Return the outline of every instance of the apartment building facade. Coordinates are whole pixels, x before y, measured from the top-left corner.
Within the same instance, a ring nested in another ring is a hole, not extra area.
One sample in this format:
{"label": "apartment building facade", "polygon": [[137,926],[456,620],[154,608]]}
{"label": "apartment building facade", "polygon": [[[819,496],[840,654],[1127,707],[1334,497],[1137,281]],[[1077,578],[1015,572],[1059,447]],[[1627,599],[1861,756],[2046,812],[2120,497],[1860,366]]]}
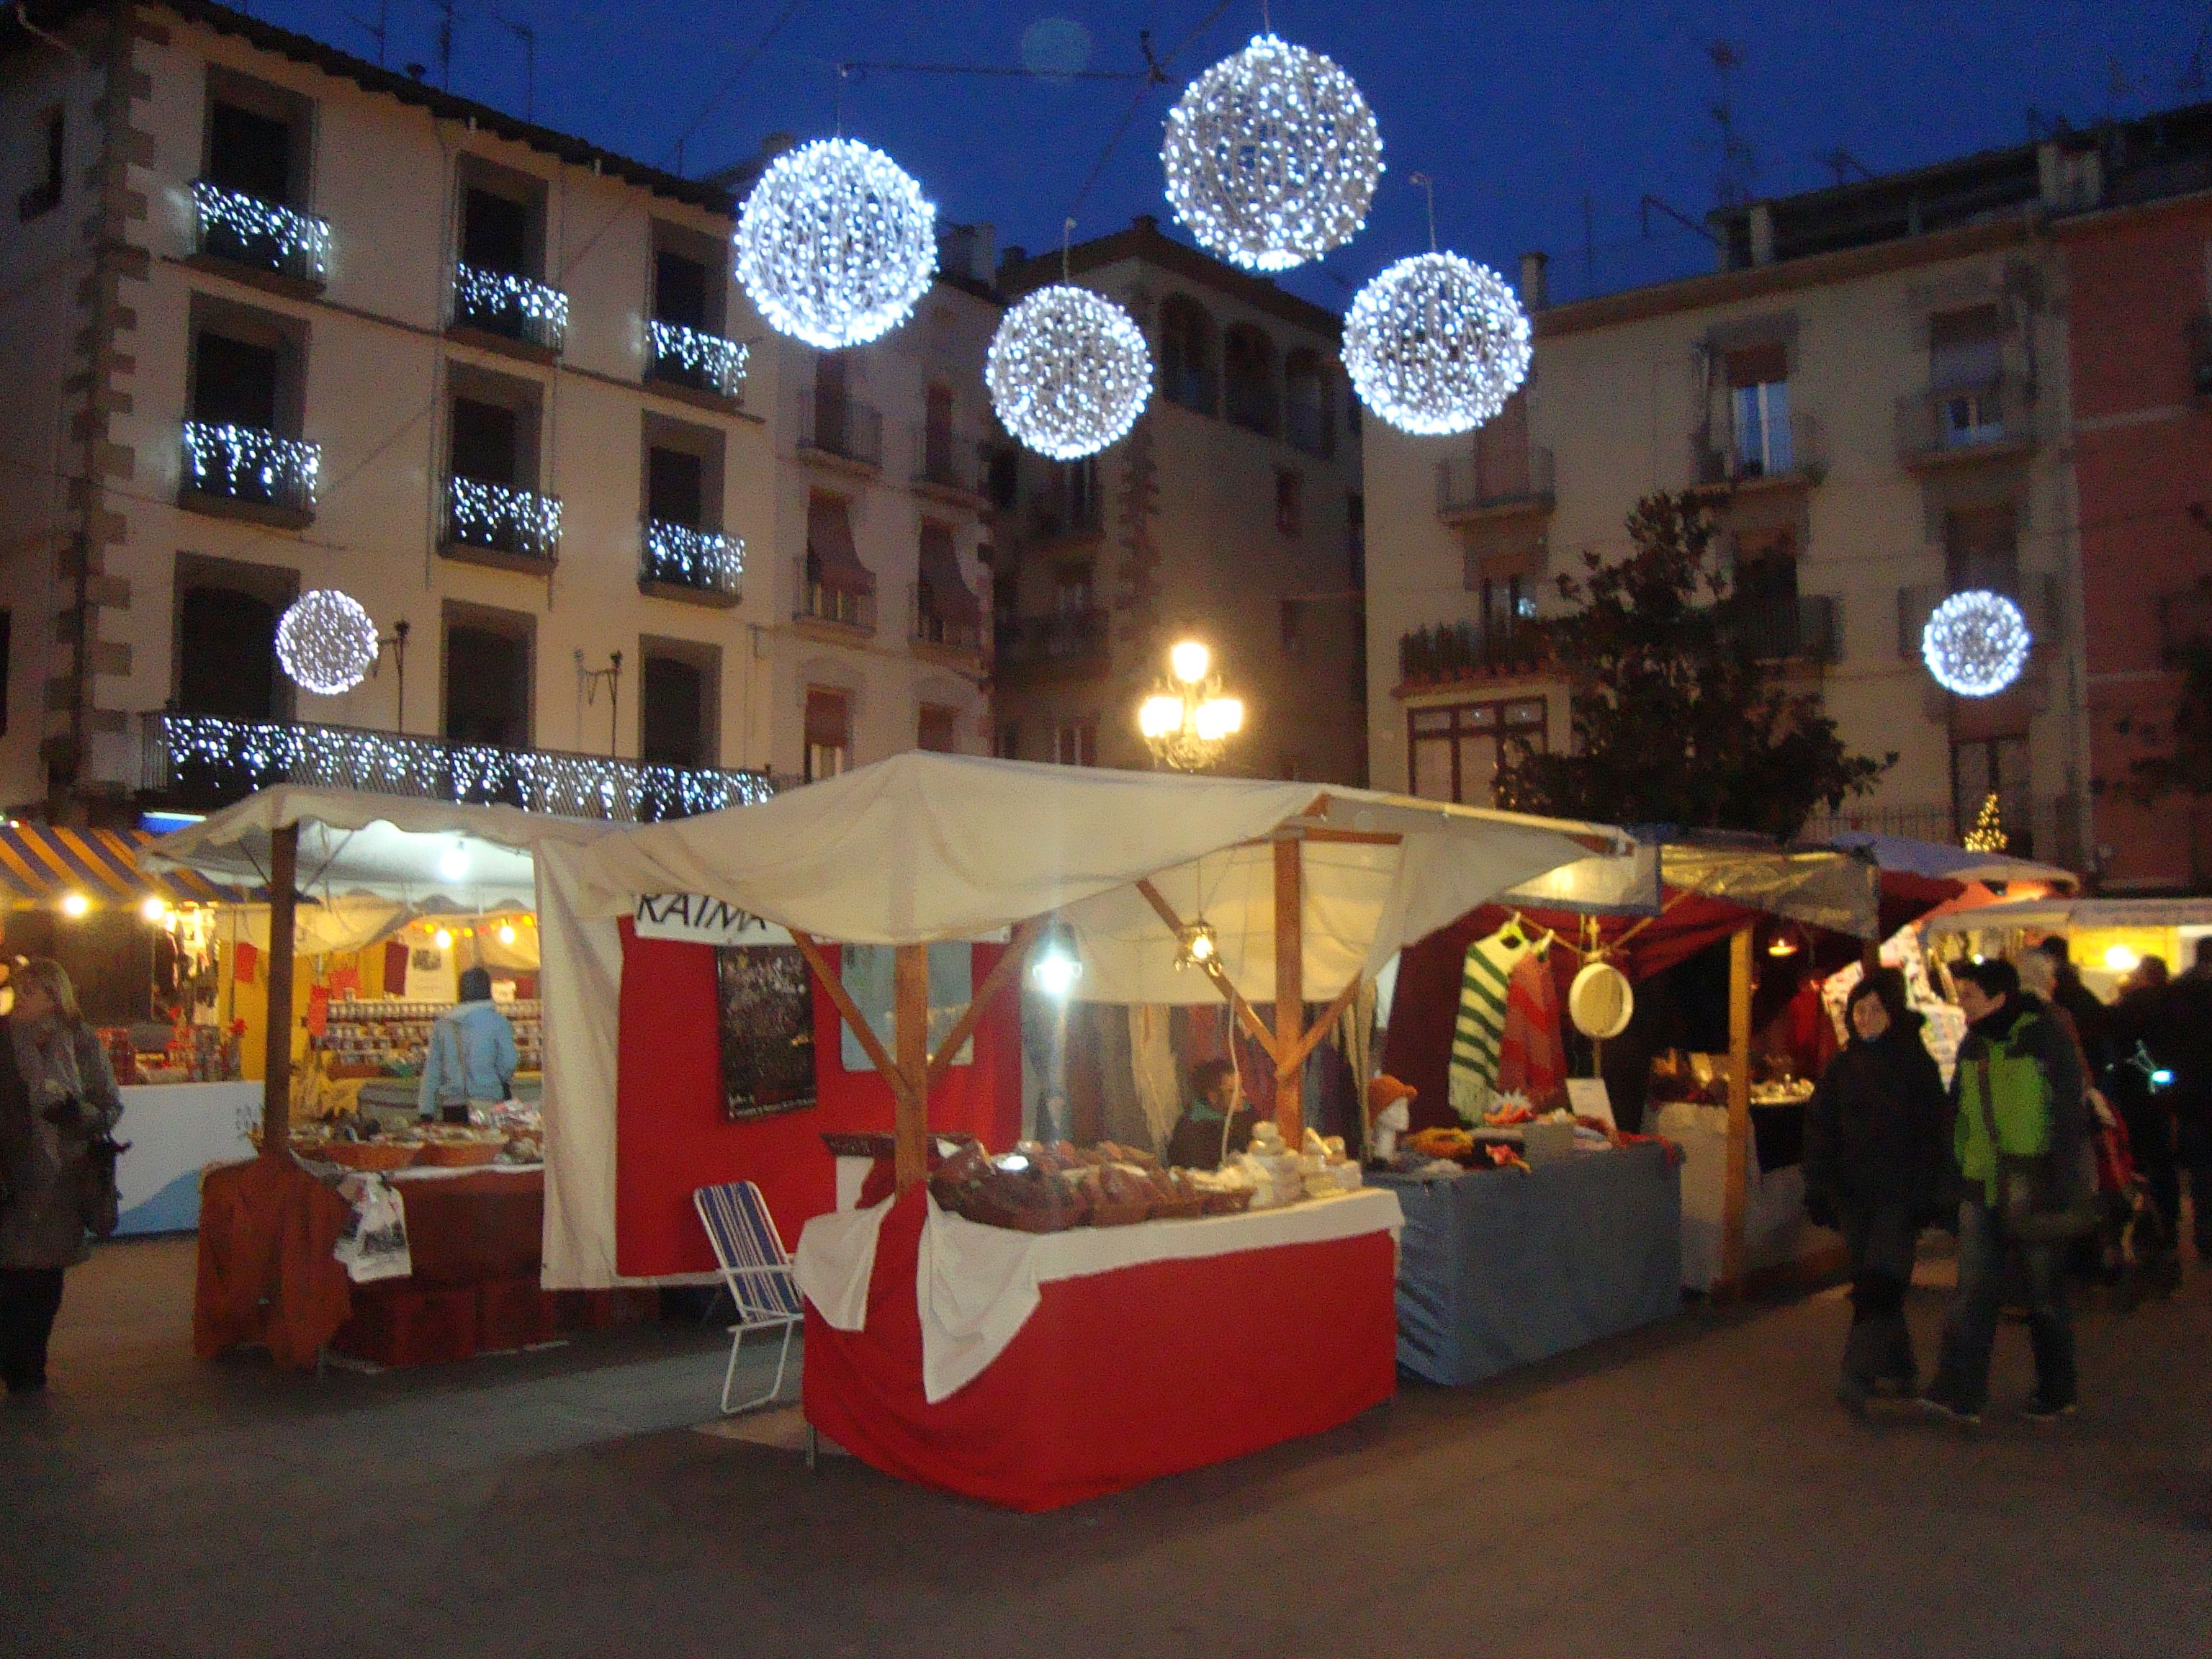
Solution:
{"label": "apartment building facade", "polygon": [[[1359,784],[1365,781],[1361,554],[1360,426],[1337,356],[1338,318],[1169,238],[1146,216],[1128,228],[1069,250],[1069,278],[1115,298],[1145,329],[1158,377],[1151,403],[1128,436],[1094,458],[1062,465],[1026,454],[1001,465],[996,481],[994,708],[997,752],[1018,758],[1143,769],[1153,762],[1136,725],[1137,705],[1165,674],[1168,647],[1184,636],[1201,639],[1247,717],[1218,770]],[[1011,249],[1000,281],[1009,299],[1061,278],[1060,255],[1023,260]]]}
{"label": "apartment building facade", "polygon": [[[2074,154],[2055,143],[1715,215],[1716,272],[1554,307],[1544,305],[1542,256],[1524,260],[1522,284],[1537,334],[1530,381],[1503,416],[1468,440],[1419,440],[1375,428],[1368,435],[1370,750],[1376,785],[1482,805],[1507,738],[1558,747],[1570,741],[1567,672],[1536,657],[1527,621],[1560,609],[1557,576],[1626,552],[1626,520],[1639,496],[1658,489],[1706,491],[1734,579],[1740,625],[1780,673],[1819,695],[1853,750],[1898,757],[1873,797],[1850,802],[1834,822],[1954,841],[1994,796],[2013,848],[2072,865],[2084,861],[2093,763],[2084,726],[2081,562],[2073,494],[2067,264],[2046,226],[2090,200]],[[2020,603],[2036,640],[2025,674],[1995,697],[1955,697],[1934,683],[1920,659],[1921,628],[1944,596],[1972,587],[1999,590]]]}
{"label": "apartment building facade", "polygon": [[[940,503],[919,464],[939,408],[975,385],[997,307],[978,283],[940,282],[908,328],[823,372],[816,355],[768,331],[729,278],[734,204],[726,184],[683,179],[446,94],[223,7],[182,4],[46,6],[6,33],[0,129],[10,136],[16,213],[0,232],[0,347],[18,368],[19,394],[0,415],[0,602],[8,641],[0,802],[107,816],[154,797],[200,805],[286,776],[632,817],[702,810],[757,793],[767,775],[799,779],[915,745],[987,747],[981,637],[947,645],[917,617],[915,592],[934,581],[942,612],[979,615],[975,489]],[[276,620],[299,592],[337,588],[365,607],[383,642],[374,675],[339,696],[316,696],[283,673],[272,645]]]}

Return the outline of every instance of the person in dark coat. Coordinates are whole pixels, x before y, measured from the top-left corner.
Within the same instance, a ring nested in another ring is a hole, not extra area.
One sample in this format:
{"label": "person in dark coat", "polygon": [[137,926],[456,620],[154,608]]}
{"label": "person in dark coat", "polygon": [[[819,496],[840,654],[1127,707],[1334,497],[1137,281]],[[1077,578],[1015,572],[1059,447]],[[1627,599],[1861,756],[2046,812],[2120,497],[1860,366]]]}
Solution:
{"label": "person in dark coat", "polygon": [[[2167,1097],[2174,1120],[2177,1167],[2189,1177],[2194,1247],[2199,1263],[2212,1263],[2212,937],[2198,939],[2194,966],[2166,986],[2160,1014],[2166,1066],[2173,1078]],[[2179,1178],[2173,1195],[2178,1217]]]}
{"label": "person in dark coat", "polygon": [[2178,1240],[2179,1192],[2166,995],[2169,979],[2166,962],[2154,955],[2143,957],[2124,982],[2110,1018],[2112,1059],[2102,1087],[2126,1129],[2131,1153],[2154,1217],[2150,1239],[2138,1233],[2137,1249],[2145,1258],[2146,1278],[2154,1285],[2172,1290],[2179,1280]]}
{"label": "person in dark coat", "polygon": [[2056,971],[2054,988],[2047,1000],[2070,1016],[2087,1062],[2092,1086],[2100,1086],[2114,1060],[2112,1011],[2088,987],[2071,961],[2067,939],[2055,934],[2043,940],[2036,949],[2050,957]]}
{"label": "person in dark coat", "polygon": [[1218,1169],[1225,1157],[1245,1152],[1259,1115],[1256,1109],[1239,1105],[1240,1089],[1235,1066],[1228,1059],[1203,1060],[1192,1067],[1188,1077],[1190,1100],[1172,1130],[1164,1160],[1169,1166],[1210,1170]]}
{"label": "person in dark coat", "polygon": [[1948,1102],[1939,1070],[1921,1037],[1923,1018],[1909,1007],[1904,978],[1895,969],[1881,968],[1867,975],[1851,992],[1845,1015],[1851,1040],[1825,1069],[1808,1109],[1804,1165],[1808,1213],[1816,1223],[1844,1231],[1852,1279],[1853,1317],[1837,1397],[1848,1409],[1862,1412],[1874,1394],[1908,1400],[1917,1390],[1917,1370],[1904,1309],[1918,1231],[1940,1212],[1947,1194]]}

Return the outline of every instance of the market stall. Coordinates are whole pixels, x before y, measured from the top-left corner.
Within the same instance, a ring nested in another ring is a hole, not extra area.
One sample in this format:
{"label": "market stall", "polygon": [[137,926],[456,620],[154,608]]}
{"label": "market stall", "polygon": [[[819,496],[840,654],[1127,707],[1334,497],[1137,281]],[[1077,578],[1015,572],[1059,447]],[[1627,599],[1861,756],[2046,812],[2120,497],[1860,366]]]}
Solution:
{"label": "market stall", "polygon": [[[557,1148],[549,1192],[548,1283],[608,1283],[616,1266],[614,1127],[619,1032],[593,1012],[622,1005],[622,923],[656,895],[699,895],[785,929],[891,1091],[896,1189],[875,1205],[809,1221],[798,1249],[808,1300],[808,1419],[887,1471],[1022,1508],[1045,1508],[1316,1431],[1389,1397],[1394,1381],[1393,1194],[1345,1189],[1340,1164],[1306,1151],[1297,1078],[1339,1008],[1405,943],[1499,890],[1575,858],[1620,847],[1618,832],[1313,786],[1060,769],[917,753],[747,808],[619,834],[586,848],[547,848],[539,862],[549,1048],[548,1121]],[[928,1182],[937,1085],[994,1000],[1025,968],[1086,1002],[1226,1005],[1269,1058],[1278,1080],[1270,1201],[1245,1213],[1204,1213],[1231,1197],[1109,1155],[1050,1169],[1051,1149],[971,1164],[940,1193]],[[929,946],[986,938],[1012,929],[1006,950],[938,1032]],[[894,981],[884,1032],[857,1006],[828,942],[890,947]],[[1033,1233],[1001,1207],[1017,1190],[1036,1195],[1035,1225],[1067,1222],[1081,1201],[1087,1228]],[[1293,1344],[1301,1356],[1295,1386],[1285,1386],[1280,1356]]]}

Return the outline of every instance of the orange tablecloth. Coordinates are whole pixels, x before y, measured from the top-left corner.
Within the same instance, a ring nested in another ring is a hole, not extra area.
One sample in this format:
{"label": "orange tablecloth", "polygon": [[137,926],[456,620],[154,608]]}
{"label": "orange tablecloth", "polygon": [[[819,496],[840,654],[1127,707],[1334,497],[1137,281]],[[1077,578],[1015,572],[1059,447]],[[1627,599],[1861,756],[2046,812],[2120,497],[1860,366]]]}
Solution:
{"label": "orange tablecloth", "polygon": [[265,1344],[278,1364],[309,1369],[351,1308],[349,1279],[331,1252],[351,1211],[343,1198],[289,1158],[258,1158],[245,1163],[210,1167],[203,1178],[194,1318],[194,1350],[204,1359],[236,1346]]}

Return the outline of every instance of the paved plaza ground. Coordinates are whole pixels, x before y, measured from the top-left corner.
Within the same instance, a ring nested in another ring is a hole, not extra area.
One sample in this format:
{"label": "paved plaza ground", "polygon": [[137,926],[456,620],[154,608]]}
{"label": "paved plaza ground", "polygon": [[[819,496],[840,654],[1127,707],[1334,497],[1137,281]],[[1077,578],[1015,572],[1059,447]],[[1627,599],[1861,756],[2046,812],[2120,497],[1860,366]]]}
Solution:
{"label": "paved plaza ground", "polygon": [[[2028,1386],[2024,1332],[2003,1332],[1993,1412],[1978,1439],[1918,1422],[1853,1422],[1829,1398],[1846,1307],[1837,1297],[1688,1312],[1662,1326],[1470,1390],[1404,1384],[1395,1403],[1330,1435],[1044,1516],[1014,1516],[893,1482],[847,1457],[821,1460],[708,1434],[726,1341],[717,1328],[665,1324],[594,1334],[566,1348],[395,1375],[279,1376],[256,1353],[204,1364],[189,1357],[190,1241],[106,1246],[70,1279],[47,1406],[0,1411],[0,1652],[42,1659],[483,1655],[823,1656],[2169,1656],[2212,1653],[2212,1273],[2194,1271],[2179,1297],[2123,1315],[2093,1298],[2083,1320],[2085,1413],[2054,1429],[2015,1416]],[[1944,1293],[1932,1282],[1913,1293],[1915,1328],[1930,1340]],[[1284,1354],[1283,1387],[1298,1387],[1297,1356]]]}

